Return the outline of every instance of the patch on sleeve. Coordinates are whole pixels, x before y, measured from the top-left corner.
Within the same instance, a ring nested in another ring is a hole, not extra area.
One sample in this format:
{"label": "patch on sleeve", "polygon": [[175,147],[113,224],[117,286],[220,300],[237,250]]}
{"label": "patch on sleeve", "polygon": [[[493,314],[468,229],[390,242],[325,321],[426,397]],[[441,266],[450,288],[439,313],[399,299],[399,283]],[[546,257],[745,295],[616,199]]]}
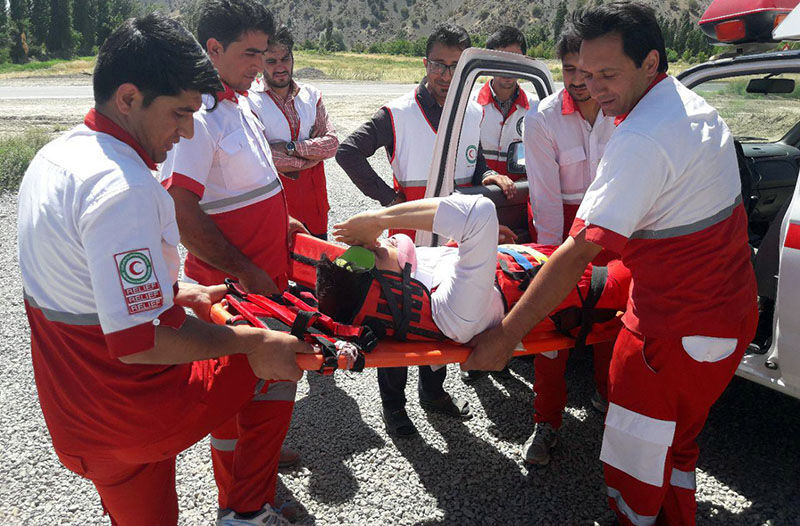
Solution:
{"label": "patch on sleeve", "polygon": [[143,248],[118,254],[114,256],[128,313],[132,315],[160,308],[164,303],[162,291],[154,271],[149,249]]}

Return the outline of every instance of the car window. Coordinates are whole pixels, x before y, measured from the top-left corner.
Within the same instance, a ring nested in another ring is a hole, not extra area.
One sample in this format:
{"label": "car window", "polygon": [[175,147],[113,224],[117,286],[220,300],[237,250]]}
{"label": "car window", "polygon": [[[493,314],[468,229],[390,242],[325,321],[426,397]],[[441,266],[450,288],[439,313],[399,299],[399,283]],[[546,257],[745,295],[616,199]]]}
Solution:
{"label": "car window", "polygon": [[[779,140],[794,126],[800,121],[800,74],[791,73],[771,76],[765,81],[766,75],[729,77],[711,80],[695,86],[692,90],[702,96],[717,109],[735,136],[742,142],[774,142]],[[767,90],[778,90],[780,85],[787,92],[791,87],[791,81],[794,81],[794,86],[789,93],[761,93],[753,91],[768,85],[774,87]]]}

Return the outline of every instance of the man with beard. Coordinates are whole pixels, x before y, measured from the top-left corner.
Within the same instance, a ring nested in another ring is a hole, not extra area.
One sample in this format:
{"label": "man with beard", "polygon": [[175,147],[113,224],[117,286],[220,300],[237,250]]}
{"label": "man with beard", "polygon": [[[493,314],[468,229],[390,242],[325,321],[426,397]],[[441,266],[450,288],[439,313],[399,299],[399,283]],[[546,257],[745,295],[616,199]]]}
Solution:
{"label": "man with beard", "polygon": [[[527,171],[536,240],[539,244],[560,245],[571,225],[585,192],[595,177],[598,164],[615,127],[613,118],[602,113],[597,102],[591,98],[578,67],[581,39],[571,27],[566,27],[557,44],[557,53],[562,63],[564,88],[540,102],[536,111],[529,112],[526,117],[524,137]],[[523,447],[524,460],[529,464],[542,465],[548,464],[562,421],[562,413],[566,404],[567,387],[564,377],[569,350],[560,350],[537,355],[534,359],[535,378],[534,383],[534,431]],[[613,346],[609,344],[594,345],[594,371],[596,391],[591,401],[595,408],[604,412],[606,406],[609,366]],[[600,265],[608,262],[601,257]]]}
{"label": "man with beard", "polygon": [[[275,31],[273,17],[263,6],[253,0],[208,0],[202,5],[197,28],[198,39],[218,72],[224,89],[212,97],[203,97],[203,106],[194,117],[194,136],[182,138],[161,167],[161,181],[174,200],[180,240],[189,251],[184,268],[185,275],[203,285],[220,283],[227,278],[235,278],[249,292],[267,295],[283,291],[287,284],[290,233],[295,229],[306,230],[288,215],[280,181],[263,130],[248,101],[247,91],[264,66],[264,54]],[[224,490],[227,481],[246,468],[240,447],[258,447],[264,462],[263,470],[270,480],[266,493],[270,504],[274,503],[278,466],[296,463],[297,453],[281,447],[291,420],[296,390],[295,382],[272,382],[260,397],[264,430],[260,443],[240,444],[240,427],[234,418],[212,432],[210,440],[215,476],[221,489],[219,503],[223,515],[231,510],[229,503],[235,495]]]}
{"label": "man with beard", "polygon": [[328,203],[325,171],[323,161],[334,156],[339,142],[322,100],[320,91],[307,84],[299,84],[293,80],[293,38],[288,28],[283,25],[271,40],[266,54],[263,82],[256,82],[250,90],[250,99],[254,109],[265,128],[265,134],[269,142],[273,158],[281,179],[290,215],[301,222],[314,235],[323,239],[327,238]]}

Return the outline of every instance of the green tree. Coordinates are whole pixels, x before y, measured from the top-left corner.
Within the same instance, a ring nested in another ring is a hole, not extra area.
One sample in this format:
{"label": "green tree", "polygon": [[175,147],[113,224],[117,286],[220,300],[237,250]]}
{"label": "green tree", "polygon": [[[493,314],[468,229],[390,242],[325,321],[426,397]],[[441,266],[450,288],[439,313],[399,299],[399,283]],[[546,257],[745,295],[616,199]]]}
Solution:
{"label": "green tree", "polygon": [[95,44],[96,30],[96,4],[94,0],[74,0],[73,8],[74,16],[74,28],[80,35],[80,42],[78,52],[81,55],[88,55],[92,54]]}
{"label": "green tree", "polygon": [[557,9],[554,17],[553,26],[553,37],[556,41],[559,37],[563,28],[568,12],[567,6],[565,1],[562,1],[559,5]]}
{"label": "green tree", "polygon": [[48,52],[61,58],[67,58],[71,56],[73,52],[74,46],[71,23],[71,12],[69,0],[50,0],[50,4],[51,20],[46,42]]}
{"label": "green tree", "polygon": [[30,23],[31,43],[42,45],[46,42],[51,18],[50,13],[50,0],[30,0]]}

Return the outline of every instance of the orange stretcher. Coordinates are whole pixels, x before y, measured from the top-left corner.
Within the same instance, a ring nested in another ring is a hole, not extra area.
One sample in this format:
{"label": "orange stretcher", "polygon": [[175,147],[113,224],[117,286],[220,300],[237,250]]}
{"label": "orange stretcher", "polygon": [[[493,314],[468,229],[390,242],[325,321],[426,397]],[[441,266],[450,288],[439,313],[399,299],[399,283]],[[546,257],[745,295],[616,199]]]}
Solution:
{"label": "orange stretcher", "polygon": [[[399,341],[386,338],[379,341],[374,349],[364,353],[363,367],[395,367],[421,365],[440,365],[465,362],[471,351],[470,347],[447,341]],[[315,285],[316,271],[314,263],[324,256],[334,260],[345,250],[343,246],[302,234],[294,236],[291,255],[290,279],[299,285],[312,289]],[[572,348],[576,346],[576,339],[558,331],[551,320],[545,319],[526,336],[515,351],[514,357]],[[614,340],[622,326],[619,315],[607,321],[594,324],[584,340],[587,345]],[[326,361],[327,357],[321,352],[313,354],[298,354],[297,361],[301,369],[320,371],[332,364]],[[235,308],[224,300],[211,308],[211,319],[218,324],[226,324],[234,320]],[[338,368],[346,369],[348,362],[345,357],[338,357]]]}
{"label": "orange stretcher", "polygon": [[[433,366],[465,362],[471,351],[470,347],[452,342],[400,342],[386,339],[380,342],[376,348],[364,355],[364,367],[371,368],[417,366],[429,365]],[[576,340],[548,327],[542,329],[534,328],[523,340],[514,352],[514,357],[572,348]],[[615,340],[622,325],[618,317],[601,324],[596,324],[586,339],[586,344],[591,344]],[[325,358],[321,352],[312,354],[297,354],[297,364],[302,370],[320,371],[325,363]],[[211,317],[216,324],[226,324],[233,316],[223,302],[212,306]],[[338,361],[338,368],[347,369],[347,359],[341,356]]]}

